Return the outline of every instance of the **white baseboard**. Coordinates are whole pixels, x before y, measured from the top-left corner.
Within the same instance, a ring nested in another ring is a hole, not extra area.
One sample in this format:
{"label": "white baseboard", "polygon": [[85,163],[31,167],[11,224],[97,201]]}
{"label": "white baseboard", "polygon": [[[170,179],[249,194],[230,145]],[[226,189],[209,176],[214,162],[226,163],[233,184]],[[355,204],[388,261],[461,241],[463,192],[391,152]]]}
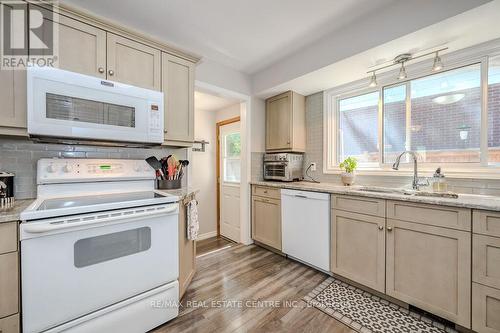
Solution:
{"label": "white baseboard", "polygon": [[198,241],[214,237],[218,236],[217,235],[217,231],[211,231],[213,232],[208,232],[203,234],[199,234],[197,240]]}

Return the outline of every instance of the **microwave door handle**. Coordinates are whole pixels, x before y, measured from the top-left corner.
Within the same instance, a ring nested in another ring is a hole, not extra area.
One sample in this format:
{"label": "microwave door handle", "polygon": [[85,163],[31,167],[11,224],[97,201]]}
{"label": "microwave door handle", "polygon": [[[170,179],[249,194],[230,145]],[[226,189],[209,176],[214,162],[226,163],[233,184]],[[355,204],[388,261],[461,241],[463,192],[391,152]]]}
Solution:
{"label": "microwave door handle", "polygon": [[49,223],[51,222],[37,224],[37,223],[32,224],[28,223],[23,226],[23,230],[28,233],[33,233],[37,234],[61,230],[91,225],[98,225],[105,224],[111,222],[116,222],[122,220],[126,220],[135,219],[143,217],[153,216],[166,214],[173,213],[178,210],[178,205],[176,204],[161,210],[149,211],[142,212],[138,213],[126,214],[122,214],[118,216],[110,216],[87,221],[58,223],[59,224]]}

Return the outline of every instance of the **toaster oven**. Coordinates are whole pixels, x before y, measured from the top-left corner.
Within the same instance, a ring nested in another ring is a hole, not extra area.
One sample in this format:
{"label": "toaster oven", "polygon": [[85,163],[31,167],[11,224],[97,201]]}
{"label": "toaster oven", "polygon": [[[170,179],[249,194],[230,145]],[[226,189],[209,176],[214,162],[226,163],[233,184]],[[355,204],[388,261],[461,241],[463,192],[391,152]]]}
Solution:
{"label": "toaster oven", "polygon": [[263,174],[265,180],[294,181],[303,179],[303,155],[294,153],[272,153],[264,155],[263,166]]}

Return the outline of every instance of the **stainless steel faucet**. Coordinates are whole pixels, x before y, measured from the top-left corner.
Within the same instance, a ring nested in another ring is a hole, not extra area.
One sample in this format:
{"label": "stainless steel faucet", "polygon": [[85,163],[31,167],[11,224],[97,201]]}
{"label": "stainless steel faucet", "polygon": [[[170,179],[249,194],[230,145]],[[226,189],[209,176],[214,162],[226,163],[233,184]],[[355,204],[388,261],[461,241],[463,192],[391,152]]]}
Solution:
{"label": "stainless steel faucet", "polygon": [[412,187],[414,190],[418,190],[422,186],[426,186],[430,185],[428,179],[424,179],[426,180],[425,184],[424,182],[420,182],[420,180],[418,176],[418,156],[419,156],[416,152],[410,151],[406,151],[402,152],[396,159],[392,167],[394,170],[398,170],[399,168],[400,161],[402,156],[406,154],[412,156],[414,164],[414,174],[413,178]]}

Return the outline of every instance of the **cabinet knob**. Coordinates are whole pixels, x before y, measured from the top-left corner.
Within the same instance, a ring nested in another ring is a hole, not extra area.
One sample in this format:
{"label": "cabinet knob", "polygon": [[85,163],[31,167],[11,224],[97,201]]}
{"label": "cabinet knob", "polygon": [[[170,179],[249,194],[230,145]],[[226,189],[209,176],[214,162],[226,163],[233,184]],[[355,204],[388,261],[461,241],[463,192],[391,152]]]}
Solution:
{"label": "cabinet knob", "polygon": [[265,193],[268,193],[268,191],[266,190],[262,191]]}
{"label": "cabinet knob", "polygon": [[114,71],[113,70],[109,70],[108,73],[111,77],[112,76],[114,75]]}
{"label": "cabinet knob", "polygon": [[287,141],[288,146],[290,143],[290,141]]}
{"label": "cabinet knob", "polygon": [[379,226],[378,227],[379,230],[383,230],[385,228],[381,225]]}
{"label": "cabinet knob", "polygon": [[100,67],[98,68],[98,72],[102,74],[103,73],[105,72],[104,68]]}
{"label": "cabinet knob", "polygon": [[391,232],[393,228],[389,226],[388,228],[387,226],[387,230],[390,232]]}

